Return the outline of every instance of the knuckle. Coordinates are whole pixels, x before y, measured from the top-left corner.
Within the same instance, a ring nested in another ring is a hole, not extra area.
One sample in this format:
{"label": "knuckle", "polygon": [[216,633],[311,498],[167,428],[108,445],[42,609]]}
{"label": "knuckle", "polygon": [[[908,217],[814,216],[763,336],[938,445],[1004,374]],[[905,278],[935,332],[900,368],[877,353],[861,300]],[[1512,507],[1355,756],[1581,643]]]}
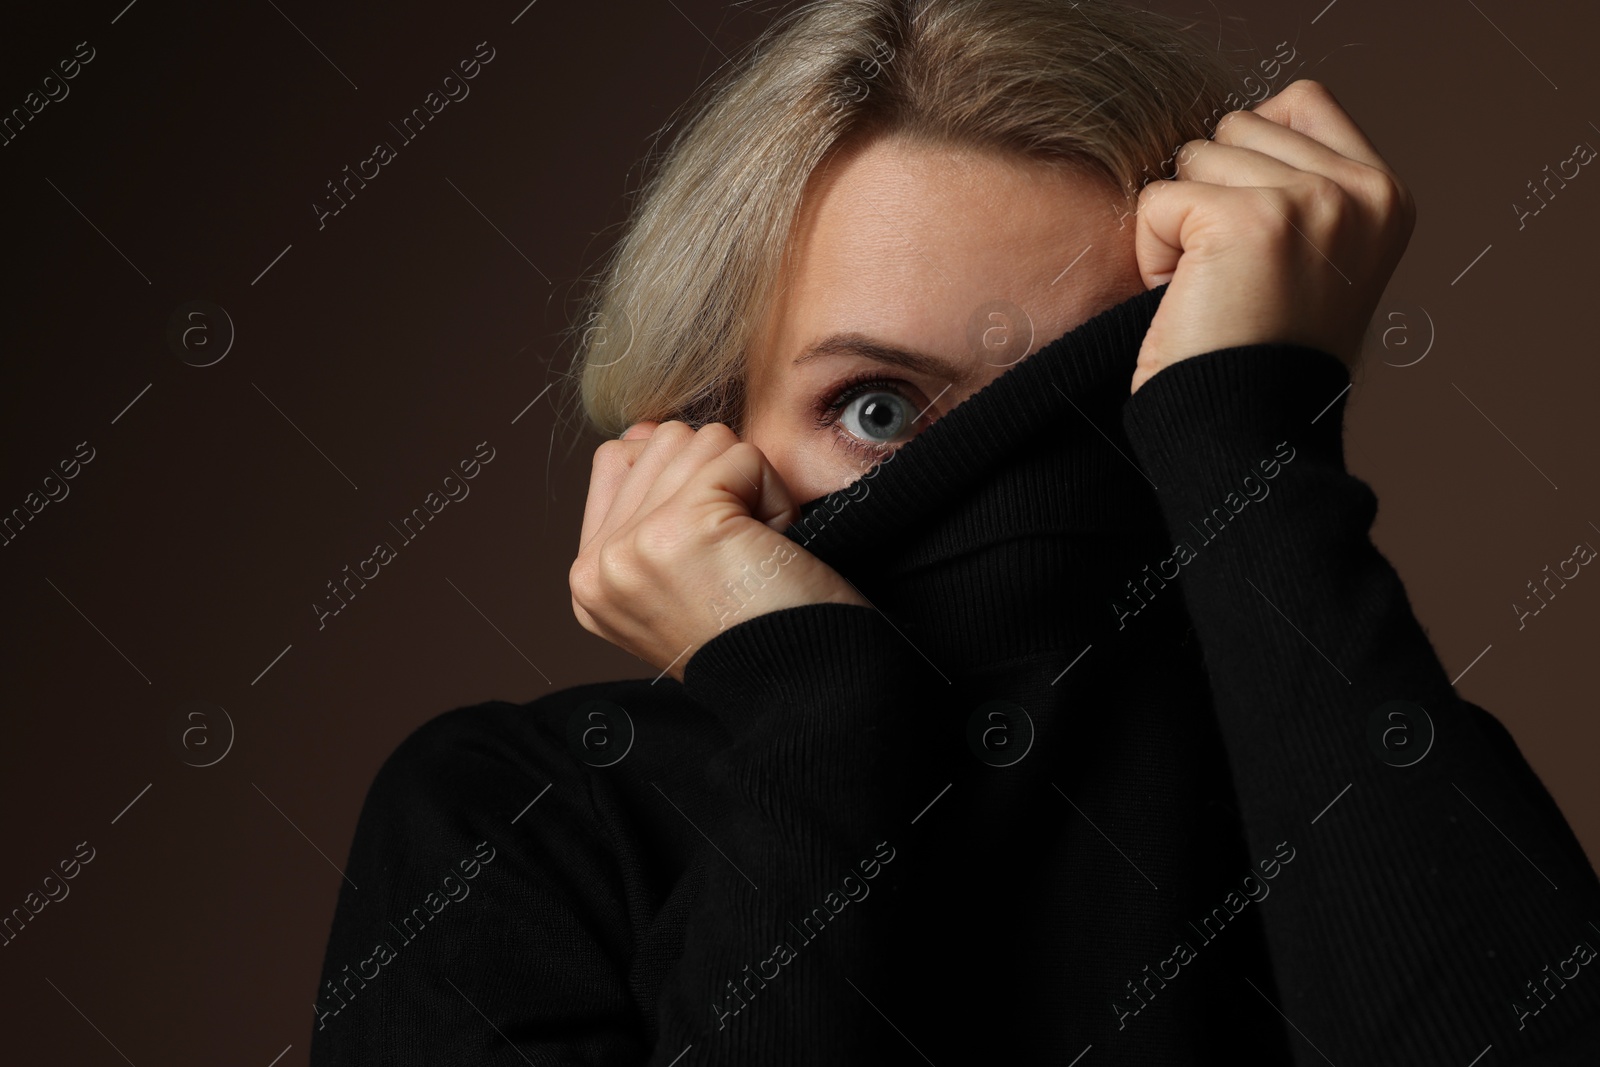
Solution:
{"label": "knuckle", "polygon": [[674,509],[664,505],[655,509],[640,520],[634,532],[634,541],[636,558],[658,567],[669,567],[681,552],[686,538],[685,524]]}
{"label": "knuckle", "polygon": [[1350,184],[1364,199],[1382,210],[1389,211],[1396,209],[1402,201],[1403,190],[1398,181],[1388,174],[1375,167],[1363,165],[1351,177]]}
{"label": "knuckle", "polygon": [[588,554],[580,554],[570,566],[568,576],[569,588],[575,604],[591,604],[595,602],[597,594],[597,576],[595,562]]}
{"label": "knuckle", "polygon": [[1408,226],[1415,217],[1415,200],[1410,190],[1396,175],[1374,168],[1369,168],[1365,178],[1367,195],[1386,219],[1392,219]]}
{"label": "knuckle", "polygon": [[1296,186],[1284,192],[1279,207],[1282,213],[1277,222],[1277,228],[1288,234],[1293,229],[1325,230],[1336,227],[1348,216],[1351,203],[1350,193],[1338,182],[1320,174],[1305,172]]}
{"label": "knuckle", "polygon": [[625,602],[639,591],[642,585],[641,559],[638,547],[631,539],[614,538],[601,546],[596,555],[596,564],[592,582],[592,594],[586,603],[599,607],[615,602]]}
{"label": "knuckle", "polygon": [[604,470],[625,462],[629,447],[628,443],[618,439],[610,439],[600,444],[595,450],[593,466],[597,470]]}
{"label": "knuckle", "polygon": [[1195,138],[1180,144],[1175,160],[1179,169],[1193,162],[1196,154],[1202,151],[1203,147],[1211,143],[1207,138]]}
{"label": "knuckle", "polygon": [[1218,120],[1213,129],[1213,137],[1220,135],[1231,127],[1235,122],[1247,121],[1246,117],[1254,114],[1247,109],[1240,108],[1227,112]]}
{"label": "knuckle", "polygon": [[1332,98],[1331,92],[1325,84],[1314,79],[1308,78],[1301,78],[1291,83],[1282,90],[1282,94],[1292,98],[1303,98],[1307,100]]}
{"label": "knuckle", "polygon": [[685,440],[693,437],[695,431],[686,422],[678,419],[671,419],[661,423],[654,432],[652,439],[664,439],[670,443]]}
{"label": "knuckle", "polygon": [[739,441],[739,436],[725,423],[717,422],[707,424],[700,428],[698,435],[714,444],[725,447],[730,447]]}
{"label": "knuckle", "polygon": [[1305,182],[1310,205],[1316,212],[1337,212],[1346,204],[1348,197],[1346,189],[1337,181],[1322,174],[1310,174]]}
{"label": "knuckle", "polygon": [[594,554],[594,582],[598,586],[605,577],[615,575],[623,566],[622,554],[617,538],[612,538],[599,545]]}

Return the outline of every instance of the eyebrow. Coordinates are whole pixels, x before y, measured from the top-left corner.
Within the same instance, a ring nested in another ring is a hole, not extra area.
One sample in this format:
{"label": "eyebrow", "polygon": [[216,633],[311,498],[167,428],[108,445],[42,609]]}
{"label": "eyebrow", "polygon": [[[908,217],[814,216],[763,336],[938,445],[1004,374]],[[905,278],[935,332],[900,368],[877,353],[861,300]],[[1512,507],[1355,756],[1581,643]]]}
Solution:
{"label": "eyebrow", "polygon": [[923,353],[884,343],[858,332],[845,332],[831,335],[813,344],[792,361],[797,366],[818,358],[840,355],[856,356],[880,363],[897,367],[932,378],[956,382],[964,381],[971,373],[969,368]]}

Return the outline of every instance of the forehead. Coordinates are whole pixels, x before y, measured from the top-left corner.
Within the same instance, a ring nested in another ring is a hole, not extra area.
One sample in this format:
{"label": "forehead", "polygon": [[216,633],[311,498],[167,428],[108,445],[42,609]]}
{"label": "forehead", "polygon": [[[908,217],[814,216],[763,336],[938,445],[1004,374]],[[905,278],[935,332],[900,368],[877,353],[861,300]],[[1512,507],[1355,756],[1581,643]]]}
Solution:
{"label": "forehead", "polygon": [[766,323],[769,360],[792,359],[806,344],[832,332],[851,330],[890,335],[897,343],[954,357],[965,354],[968,321],[998,299],[1026,310],[1041,344],[1063,331],[1076,308],[1095,303],[1108,288],[1106,264],[1128,258],[1134,227],[1120,224],[1121,204],[1112,181],[1089,170],[896,136],[881,136],[842,148],[811,176],[786,254],[782,284]]}

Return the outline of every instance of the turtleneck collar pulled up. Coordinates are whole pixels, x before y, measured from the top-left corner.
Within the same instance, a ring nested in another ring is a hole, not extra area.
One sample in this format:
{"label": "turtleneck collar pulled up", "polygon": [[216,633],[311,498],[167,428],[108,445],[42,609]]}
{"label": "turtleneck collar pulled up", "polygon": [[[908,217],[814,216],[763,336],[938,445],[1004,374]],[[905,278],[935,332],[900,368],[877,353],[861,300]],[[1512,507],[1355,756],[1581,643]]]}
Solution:
{"label": "turtleneck collar pulled up", "polygon": [[[1126,585],[1171,548],[1152,483],[1136,463],[1120,419],[1141,344],[1167,287],[1163,284],[1103,310],[1008,369],[850,485],[804,504],[785,534],[849,579],[945,677],[971,675],[1045,648],[1075,653],[1118,625],[1114,601],[1127,598]],[[1142,637],[1180,637],[1188,625],[1175,592],[1156,613],[1140,614]]]}

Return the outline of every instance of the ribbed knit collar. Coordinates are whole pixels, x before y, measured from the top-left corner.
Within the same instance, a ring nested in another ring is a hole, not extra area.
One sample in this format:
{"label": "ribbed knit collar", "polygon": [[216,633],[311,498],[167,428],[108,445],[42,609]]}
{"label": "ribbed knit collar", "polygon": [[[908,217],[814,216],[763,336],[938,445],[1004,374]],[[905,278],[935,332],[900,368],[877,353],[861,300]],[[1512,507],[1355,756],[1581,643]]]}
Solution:
{"label": "ribbed knit collar", "polygon": [[[1112,603],[1145,564],[1168,554],[1170,545],[1152,485],[1136,464],[1120,419],[1141,344],[1167,287],[1163,284],[1102,311],[1008,369],[852,484],[806,504],[785,534],[850,579],[944,673],[968,674],[1041,647],[1081,648],[1116,620]],[[1154,636],[1155,623],[1141,616],[1146,636]]]}

